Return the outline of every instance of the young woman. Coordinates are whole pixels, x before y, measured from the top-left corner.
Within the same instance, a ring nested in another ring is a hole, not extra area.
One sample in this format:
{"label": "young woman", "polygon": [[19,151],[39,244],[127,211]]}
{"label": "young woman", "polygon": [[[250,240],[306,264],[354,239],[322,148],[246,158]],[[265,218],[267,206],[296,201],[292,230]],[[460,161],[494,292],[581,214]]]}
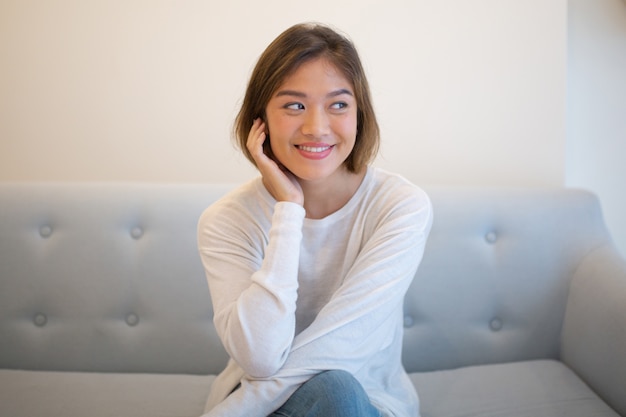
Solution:
{"label": "young woman", "polygon": [[301,24],[284,31],[262,54],[252,74],[234,131],[244,153],[262,175],[229,194],[206,210],[199,221],[199,249],[208,280],[217,332],[231,358],[225,370],[214,380],[207,404],[207,416],[243,417],[290,416],[387,416],[414,417],[418,415],[418,398],[401,362],[403,323],[403,297],[417,269],[432,222],[431,201],[423,191],[400,176],[369,166],[378,151],[379,133],[368,86],[356,49],[348,39],[324,25]]}

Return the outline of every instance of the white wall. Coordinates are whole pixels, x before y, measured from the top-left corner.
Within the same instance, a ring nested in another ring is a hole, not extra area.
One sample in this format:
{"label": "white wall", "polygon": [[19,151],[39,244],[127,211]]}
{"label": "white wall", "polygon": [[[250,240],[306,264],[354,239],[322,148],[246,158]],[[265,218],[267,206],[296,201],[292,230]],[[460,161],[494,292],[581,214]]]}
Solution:
{"label": "white wall", "polygon": [[346,31],[359,47],[370,79],[383,133],[383,152],[377,164],[402,173],[417,183],[512,185],[563,185],[565,172],[566,0],[456,0],[320,1],[307,3],[278,0],[260,2],[180,0],[1,0],[0,11],[0,180],[231,182],[243,180],[257,174],[230,144],[230,126],[249,73],[259,53],[278,33],[296,22],[314,20],[330,23]]}
{"label": "white wall", "polygon": [[569,4],[567,132],[566,185],[586,188],[596,192],[601,200],[606,221],[620,250],[626,255],[626,41],[626,3],[622,0],[570,0]]}

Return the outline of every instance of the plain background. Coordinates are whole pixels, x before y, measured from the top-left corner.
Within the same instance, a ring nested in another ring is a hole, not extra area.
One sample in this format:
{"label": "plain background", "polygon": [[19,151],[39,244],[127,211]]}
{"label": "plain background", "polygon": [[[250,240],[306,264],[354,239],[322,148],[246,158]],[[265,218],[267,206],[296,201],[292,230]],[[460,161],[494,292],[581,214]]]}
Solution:
{"label": "plain background", "polygon": [[195,0],[0,0],[0,181],[214,182],[239,183],[258,174],[231,143],[230,126],[256,58],[272,39],[292,24],[304,21],[321,21],[344,31],[357,44],[368,75],[382,132],[382,152],[375,165],[399,172],[417,184],[510,186],[585,187],[600,195],[608,225],[622,252],[626,254],[626,197],[624,193],[626,141],[626,4],[623,0],[360,0],[303,2],[268,0],[263,2]]}

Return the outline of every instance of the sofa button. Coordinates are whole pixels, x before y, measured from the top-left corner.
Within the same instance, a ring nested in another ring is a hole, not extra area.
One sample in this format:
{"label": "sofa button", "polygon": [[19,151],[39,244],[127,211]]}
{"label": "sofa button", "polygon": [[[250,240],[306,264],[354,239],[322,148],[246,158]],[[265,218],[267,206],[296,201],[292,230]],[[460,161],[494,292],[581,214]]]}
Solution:
{"label": "sofa button", "polygon": [[139,318],[136,314],[132,313],[131,313],[126,316],[126,323],[130,326],[136,326],[139,322]]}
{"label": "sofa button", "polygon": [[36,313],[38,314],[35,314],[33,321],[36,326],[39,327],[44,327],[47,323],[47,318],[45,314],[41,313]]}
{"label": "sofa button", "polygon": [[497,234],[493,231],[486,234],[485,237],[486,242],[493,244],[497,241]]}
{"label": "sofa button", "polygon": [[414,325],[414,321],[413,317],[409,315],[405,315],[404,318],[404,326],[405,328],[409,328],[413,326]]}
{"label": "sofa button", "polygon": [[495,318],[494,318],[490,321],[489,326],[492,331],[496,332],[501,330],[503,326],[503,323],[501,319],[497,317]]}
{"label": "sofa button", "polygon": [[143,233],[143,229],[139,227],[134,227],[130,232],[131,237],[134,239],[138,239],[142,237]]}
{"label": "sofa button", "polygon": [[51,236],[52,232],[52,227],[48,225],[43,225],[45,226],[41,226],[39,230],[40,236],[43,238],[47,238]]}

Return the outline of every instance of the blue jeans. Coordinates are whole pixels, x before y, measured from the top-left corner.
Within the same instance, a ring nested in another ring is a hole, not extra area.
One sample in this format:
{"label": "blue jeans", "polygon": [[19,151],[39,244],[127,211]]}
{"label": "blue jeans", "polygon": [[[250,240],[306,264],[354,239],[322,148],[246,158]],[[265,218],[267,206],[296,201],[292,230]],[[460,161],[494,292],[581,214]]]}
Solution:
{"label": "blue jeans", "polygon": [[305,383],[288,399],[286,403],[268,417],[381,417],[381,413],[372,405],[365,391],[358,381],[348,372],[336,370],[322,372]]}

